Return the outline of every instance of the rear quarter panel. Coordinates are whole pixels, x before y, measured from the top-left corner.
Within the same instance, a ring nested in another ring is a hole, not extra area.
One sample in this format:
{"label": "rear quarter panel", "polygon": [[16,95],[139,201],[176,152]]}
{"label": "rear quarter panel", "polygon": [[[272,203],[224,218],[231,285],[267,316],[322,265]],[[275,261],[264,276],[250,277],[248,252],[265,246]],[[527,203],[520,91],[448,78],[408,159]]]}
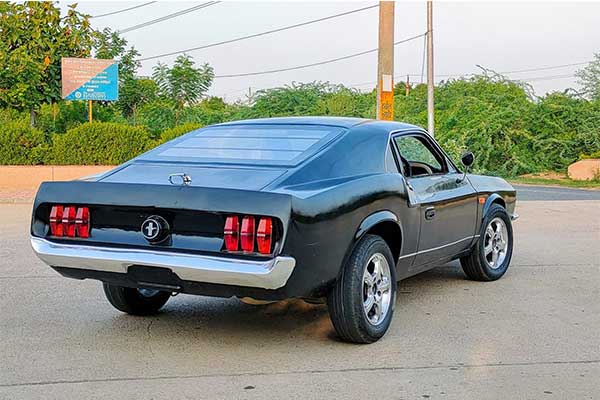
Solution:
{"label": "rear quarter panel", "polygon": [[292,200],[292,211],[286,242],[282,251],[296,258],[297,264],[288,284],[292,296],[321,296],[338,276],[346,258],[351,252],[356,242],[356,234],[362,222],[370,215],[383,210],[388,210],[397,216],[403,235],[401,252],[412,252],[417,247],[418,233],[418,213],[410,212],[403,179],[400,175],[391,173],[325,181],[287,188],[285,192],[294,193]]}

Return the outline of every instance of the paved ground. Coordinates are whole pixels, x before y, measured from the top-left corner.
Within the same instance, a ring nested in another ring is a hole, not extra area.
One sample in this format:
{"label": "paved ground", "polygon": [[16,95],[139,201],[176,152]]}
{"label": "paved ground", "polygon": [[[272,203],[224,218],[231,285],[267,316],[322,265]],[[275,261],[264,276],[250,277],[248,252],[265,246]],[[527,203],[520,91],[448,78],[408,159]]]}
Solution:
{"label": "paved ground", "polygon": [[63,279],[36,259],[28,245],[29,205],[0,204],[0,399],[93,399],[98,398],[276,399],[357,398],[408,399],[600,399],[600,201],[526,201],[517,206],[521,218],[515,226],[516,246],[512,267],[504,278],[491,284],[466,281],[456,262],[402,282],[393,323],[385,339],[366,347],[337,342],[325,308],[296,301],[253,307],[233,299],[223,300],[181,295],[172,299],[163,314],[145,319],[119,314],[105,301],[99,283]]}
{"label": "paved ground", "polygon": [[600,190],[592,189],[580,189],[552,186],[524,185],[515,185],[514,186],[517,190],[517,197],[519,201],[548,201],[593,200],[600,200]]}

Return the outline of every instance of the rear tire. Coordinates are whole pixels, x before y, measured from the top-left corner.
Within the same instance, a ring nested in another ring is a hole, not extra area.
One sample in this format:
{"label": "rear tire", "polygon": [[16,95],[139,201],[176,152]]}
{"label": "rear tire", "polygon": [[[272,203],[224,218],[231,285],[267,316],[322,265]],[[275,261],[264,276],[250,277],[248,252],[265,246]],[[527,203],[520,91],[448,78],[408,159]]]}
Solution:
{"label": "rear tire", "polygon": [[146,289],[140,289],[123,287],[106,283],[103,283],[103,288],[108,301],[118,310],[128,314],[142,316],[155,314],[164,306],[171,296],[171,292]]}
{"label": "rear tire", "polygon": [[470,254],[460,259],[461,265],[464,272],[469,279],[480,281],[493,281],[502,277],[506,272],[509,266],[511,260],[513,248],[513,234],[511,221],[504,207],[497,204],[492,204],[483,222],[479,238]]}
{"label": "rear tire", "polygon": [[389,247],[381,237],[373,235],[366,235],[358,243],[344,266],[340,277],[327,297],[327,302],[331,320],[337,333],[342,340],[355,343],[372,343],[381,338],[389,328],[392,319],[397,287],[394,259]]}

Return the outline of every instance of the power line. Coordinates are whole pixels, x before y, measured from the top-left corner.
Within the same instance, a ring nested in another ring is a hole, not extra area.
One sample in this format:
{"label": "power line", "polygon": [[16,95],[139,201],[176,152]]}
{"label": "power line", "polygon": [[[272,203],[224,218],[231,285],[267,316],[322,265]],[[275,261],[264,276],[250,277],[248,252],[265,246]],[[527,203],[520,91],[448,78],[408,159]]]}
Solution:
{"label": "power line", "polygon": [[[499,74],[510,74],[528,72],[532,72],[548,70],[557,69],[568,67],[584,65],[591,63],[588,61],[586,62],[581,62],[566,64],[538,67],[523,69],[496,72]],[[477,75],[476,73],[470,73],[466,74],[436,74],[435,77],[463,77]]]}
{"label": "power line", "polygon": [[236,42],[248,39],[262,36],[295,28],[324,21],[335,18],[359,12],[374,8],[379,7],[379,4],[374,5],[352,10],[345,12],[328,16],[296,24],[283,27],[249,35],[227,40],[190,48],[142,58],[138,59],[138,61],[145,61],[159,58],[194,51],[213,47]]}
{"label": "power line", "polygon": [[586,61],[588,62],[582,62],[567,64],[543,67],[525,69],[509,71],[499,72],[502,74],[529,72],[546,70],[557,69],[567,67],[584,65],[590,63],[590,61]]}
{"label": "power line", "polygon": [[118,31],[121,34],[146,27],[151,25],[171,19],[188,13],[220,3],[220,1],[208,1],[210,2],[203,3],[171,14],[152,20],[129,27]]}
{"label": "power line", "polygon": [[[268,70],[264,71],[243,73],[234,74],[216,75],[214,77],[215,79],[220,78],[228,78],[261,75],[288,71],[312,67],[331,63],[352,58],[371,53],[376,52],[378,48],[368,50],[348,55],[331,59],[313,63],[307,64],[291,67]],[[394,46],[410,41],[417,39],[425,35],[426,34],[420,34],[400,41],[394,42]]]}
{"label": "power line", "polygon": [[[551,80],[570,78],[574,78],[576,76],[572,74],[564,74],[560,75],[543,76],[521,79],[515,79],[512,81],[518,81],[531,82]],[[346,87],[352,88],[369,85],[374,85],[378,82],[374,81],[366,81],[366,82],[347,84]],[[247,90],[247,87],[242,89],[228,92],[221,95],[217,97],[223,97]],[[403,78],[407,74],[399,74],[394,76],[394,80]],[[408,74],[410,77],[419,76],[420,75],[412,74]],[[275,86],[271,88],[263,89],[258,90],[266,90],[276,88]]]}
{"label": "power line", "polygon": [[113,15],[132,10],[140,8],[151,4],[156,3],[156,1],[149,1],[151,2],[143,3],[143,4],[127,8],[108,13],[91,16],[88,18],[98,18]]}
{"label": "power line", "polygon": [[556,75],[537,77],[518,79],[514,79],[518,81],[533,82],[538,81],[553,80],[557,79],[572,78],[576,76],[573,74],[564,74],[560,75]]}

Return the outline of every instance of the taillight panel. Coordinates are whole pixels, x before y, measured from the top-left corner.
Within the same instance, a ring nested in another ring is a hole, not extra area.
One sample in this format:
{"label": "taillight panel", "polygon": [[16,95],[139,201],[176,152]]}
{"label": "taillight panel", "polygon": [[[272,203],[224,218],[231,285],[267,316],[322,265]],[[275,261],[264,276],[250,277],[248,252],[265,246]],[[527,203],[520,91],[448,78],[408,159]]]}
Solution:
{"label": "taillight panel", "polygon": [[224,246],[227,251],[237,251],[239,246],[239,221],[238,216],[227,216],[224,229]]}
{"label": "taillight panel", "polygon": [[[229,252],[236,252],[244,254],[261,255],[269,255],[273,254],[276,243],[277,231],[272,217],[247,215],[226,215],[225,218],[223,250]],[[237,223],[241,220],[241,224]]]}
{"label": "taillight panel", "polygon": [[89,238],[91,228],[89,208],[87,207],[80,207],[72,205],[53,205],[50,211],[49,220],[50,236],[73,238],[77,237],[82,238]]}

